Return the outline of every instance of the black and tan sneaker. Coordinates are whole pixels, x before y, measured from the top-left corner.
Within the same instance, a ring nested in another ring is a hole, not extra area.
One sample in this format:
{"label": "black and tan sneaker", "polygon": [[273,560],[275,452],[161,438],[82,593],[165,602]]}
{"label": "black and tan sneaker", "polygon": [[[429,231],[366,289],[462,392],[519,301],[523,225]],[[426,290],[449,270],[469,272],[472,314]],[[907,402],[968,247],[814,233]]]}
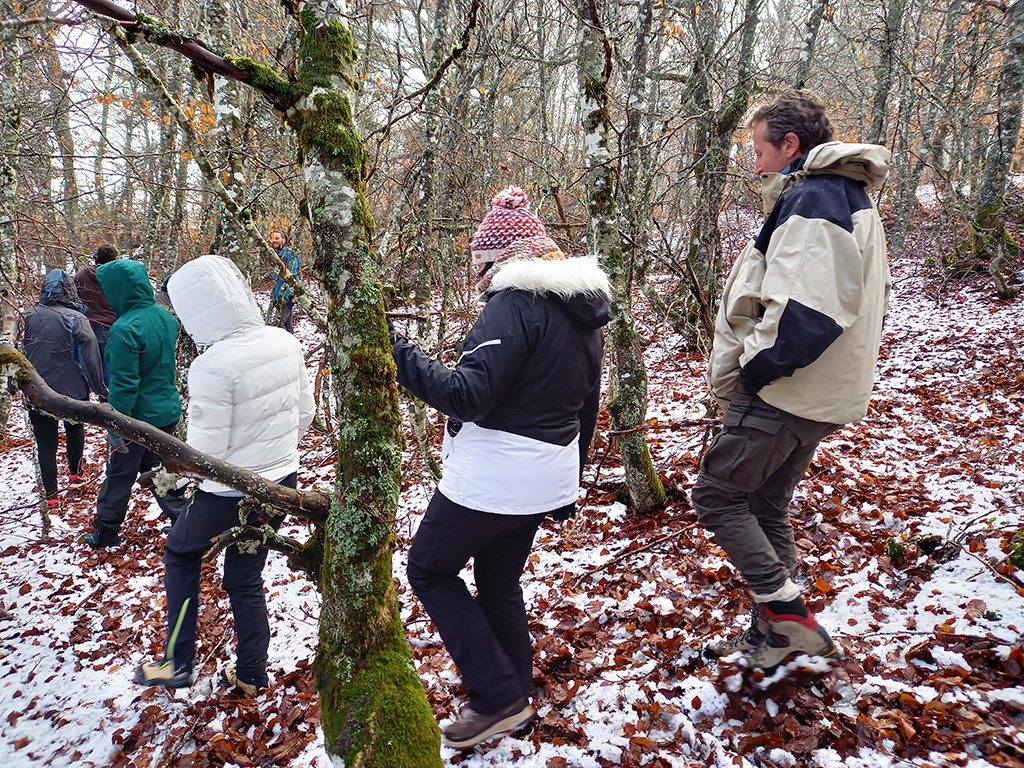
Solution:
{"label": "black and tan sneaker", "polygon": [[163,662],[145,662],[136,669],[133,678],[135,683],[150,686],[157,685],[167,688],[181,688],[190,687],[194,681],[192,669],[175,670],[172,661]]}
{"label": "black and tan sneaker", "polygon": [[740,652],[744,653],[752,651],[765,641],[769,627],[767,616],[767,610],[762,604],[755,604],[752,609],[752,618],[750,626],[739,634],[707,644],[702,652],[705,657],[711,659],[719,659],[734,653]]}
{"label": "black and tan sneaker", "polygon": [[783,614],[779,615],[766,610],[768,621],[768,631],[765,641],[752,650],[744,653],[744,659],[748,667],[762,669],[767,674],[771,674],[791,656],[803,654],[838,661],[843,658],[842,650],[830,637],[825,629],[818,624],[812,615],[804,616]]}
{"label": "black and tan sneaker", "polygon": [[222,684],[239,689],[247,696],[254,696],[259,690],[261,686],[250,684],[240,680],[237,675],[236,664],[232,662],[225,664],[221,671],[220,677]]}
{"label": "black and tan sneaker", "polygon": [[523,698],[493,713],[487,714],[478,713],[468,706],[463,707],[454,723],[443,729],[443,742],[445,746],[457,749],[469,749],[494,736],[515,732],[525,727],[533,717],[534,711],[527,698]]}

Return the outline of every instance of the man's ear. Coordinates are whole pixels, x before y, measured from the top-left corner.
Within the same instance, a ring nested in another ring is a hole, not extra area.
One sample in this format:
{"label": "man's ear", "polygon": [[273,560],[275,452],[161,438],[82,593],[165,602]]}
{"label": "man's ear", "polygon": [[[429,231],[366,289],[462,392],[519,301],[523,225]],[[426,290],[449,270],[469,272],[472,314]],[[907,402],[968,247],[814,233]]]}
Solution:
{"label": "man's ear", "polygon": [[798,135],[794,132],[788,132],[783,138],[781,147],[790,159],[794,159],[802,154],[800,150],[800,140]]}

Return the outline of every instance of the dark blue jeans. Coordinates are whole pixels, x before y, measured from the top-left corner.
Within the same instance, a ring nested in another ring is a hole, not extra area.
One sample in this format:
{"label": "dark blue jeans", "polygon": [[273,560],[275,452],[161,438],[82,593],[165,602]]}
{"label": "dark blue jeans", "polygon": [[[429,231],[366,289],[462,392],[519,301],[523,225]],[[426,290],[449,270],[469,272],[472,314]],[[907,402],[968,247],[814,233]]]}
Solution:
{"label": "dark blue jeans", "polygon": [[[532,644],[519,580],[531,549],[535,532],[547,513],[527,515],[499,515],[468,509],[435,492],[409,551],[407,571],[410,584],[432,620],[461,675],[464,687],[468,690],[470,706],[479,713],[492,713],[530,694],[532,683]],[[458,573],[473,557],[477,594],[474,598]]]}
{"label": "dark blue jeans", "polygon": [[[191,670],[194,662],[202,557],[211,545],[211,539],[239,524],[238,506],[241,499],[196,491],[190,504],[169,533],[165,548],[165,586],[167,598],[168,638],[164,660],[172,659],[176,670]],[[241,681],[260,687],[267,685],[267,661],[270,633],[262,576],[268,553],[267,547],[261,546],[252,554],[243,554],[234,544],[224,551],[223,586],[230,598],[237,638],[236,674]],[[279,482],[290,488],[296,487],[297,475],[293,473]],[[277,531],[283,520],[283,516],[272,518],[271,525]],[[180,618],[180,624],[173,648],[169,644]]]}

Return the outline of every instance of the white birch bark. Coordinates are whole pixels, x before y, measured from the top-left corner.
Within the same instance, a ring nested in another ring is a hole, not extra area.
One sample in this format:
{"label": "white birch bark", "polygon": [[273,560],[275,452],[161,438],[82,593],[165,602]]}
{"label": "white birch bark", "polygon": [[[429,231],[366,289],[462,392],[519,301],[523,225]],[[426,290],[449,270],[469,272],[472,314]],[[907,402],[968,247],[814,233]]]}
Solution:
{"label": "white birch bark", "polygon": [[632,302],[632,275],[622,250],[616,206],[616,177],[612,162],[608,86],[611,75],[611,44],[602,27],[595,1],[579,0],[577,7],[580,24],[580,42],[577,62],[585,145],[585,179],[588,207],[588,241],[591,252],[597,255],[611,282],[613,290],[610,344],[611,373],[607,404],[612,430],[618,444],[625,474],[624,494],[632,508],[641,513],[651,511],[664,502],[665,490],[651,458],[643,430],[647,406],[647,378],[634,320]]}

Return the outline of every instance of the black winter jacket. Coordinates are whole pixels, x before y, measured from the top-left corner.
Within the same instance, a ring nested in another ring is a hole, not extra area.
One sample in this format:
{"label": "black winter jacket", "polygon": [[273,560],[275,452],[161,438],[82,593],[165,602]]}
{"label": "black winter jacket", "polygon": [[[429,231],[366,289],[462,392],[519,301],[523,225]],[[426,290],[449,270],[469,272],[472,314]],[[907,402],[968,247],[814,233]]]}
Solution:
{"label": "black winter jacket", "polygon": [[[560,261],[530,260],[510,263],[493,277],[484,310],[462,344],[454,370],[426,356],[401,336],[392,337],[399,382],[417,397],[450,417],[445,447],[445,476],[439,489],[453,500],[470,508],[512,514],[549,511],[575,500],[579,477],[595,427],[599,402],[603,344],[602,328],[610,319],[608,280],[592,258],[579,258]],[[543,483],[546,470],[553,471],[551,492],[532,486],[524,504],[515,503],[515,497],[524,495],[518,480],[529,484],[533,477]],[[577,444],[568,476],[569,458],[563,449]],[[500,495],[499,488],[509,495],[509,501],[486,502]],[[485,479],[492,471],[497,479]]]}

